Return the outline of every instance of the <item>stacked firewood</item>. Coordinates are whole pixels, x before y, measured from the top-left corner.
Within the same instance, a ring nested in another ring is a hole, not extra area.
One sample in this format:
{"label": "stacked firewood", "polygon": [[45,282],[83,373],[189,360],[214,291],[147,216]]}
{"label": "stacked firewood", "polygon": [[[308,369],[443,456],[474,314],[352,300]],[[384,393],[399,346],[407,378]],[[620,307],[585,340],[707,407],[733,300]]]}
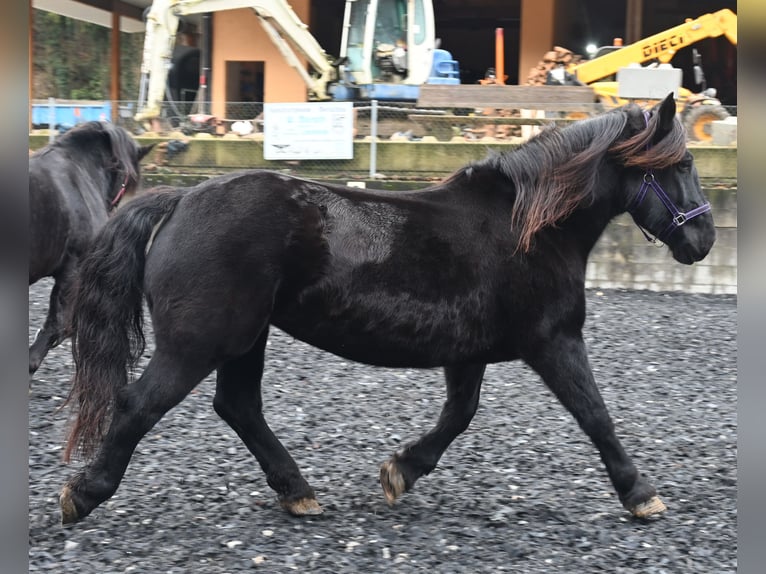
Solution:
{"label": "stacked firewood", "polygon": [[567,49],[556,45],[553,50],[547,52],[534,68],[530,69],[526,84],[529,85],[545,85],[548,72],[553,69],[561,65],[565,67],[579,62],[583,57],[578,55]]}

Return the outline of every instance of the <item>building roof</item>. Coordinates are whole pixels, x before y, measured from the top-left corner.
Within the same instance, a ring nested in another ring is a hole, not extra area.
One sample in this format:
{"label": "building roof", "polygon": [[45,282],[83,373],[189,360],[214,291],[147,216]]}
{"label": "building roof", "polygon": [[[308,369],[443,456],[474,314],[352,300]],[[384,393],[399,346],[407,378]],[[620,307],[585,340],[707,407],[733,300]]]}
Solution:
{"label": "building roof", "polygon": [[71,18],[89,22],[109,28],[112,26],[112,12],[120,13],[120,31],[128,33],[145,32],[145,26],[142,18],[144,10],[152,4],[152,0],[32,0],[32,8],[47,11]]}

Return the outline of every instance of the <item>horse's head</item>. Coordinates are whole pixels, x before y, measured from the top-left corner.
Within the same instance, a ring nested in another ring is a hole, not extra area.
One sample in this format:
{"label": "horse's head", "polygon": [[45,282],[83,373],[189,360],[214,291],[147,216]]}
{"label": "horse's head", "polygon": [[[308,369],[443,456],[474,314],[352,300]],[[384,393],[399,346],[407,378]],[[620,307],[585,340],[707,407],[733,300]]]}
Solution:
{"label": "horse's head", "polygon": [[687,150],[684,130],[676,116],[676,106],[672,94],[649,112],[642,112],[631,109],[628,124],[634,135],[613,148],[623,160],[626,167],[624,181],[627,202],[626,209],[650,241],[660,240],[668,246],[676,260],[685,264],[691,264],[704,258],[712,248],[716,234],[710,205],[704,197],[691,153]]}

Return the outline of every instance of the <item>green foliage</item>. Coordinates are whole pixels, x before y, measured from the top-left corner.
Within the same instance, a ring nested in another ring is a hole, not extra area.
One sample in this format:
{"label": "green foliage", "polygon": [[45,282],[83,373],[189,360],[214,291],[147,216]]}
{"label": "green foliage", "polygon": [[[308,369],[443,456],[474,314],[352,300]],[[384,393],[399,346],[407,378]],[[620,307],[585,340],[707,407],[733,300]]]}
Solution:
{"label": "green foliage", "polygon": [[[111,30],[107,28],[40,10],[34,10],[34,41],[33,99],[43,99],[51,97],[61,99],[110,100]],[[137,100],[140,66],[143,43],[143,33],[132,34],[120,33],[121,57],[120,100]]]}

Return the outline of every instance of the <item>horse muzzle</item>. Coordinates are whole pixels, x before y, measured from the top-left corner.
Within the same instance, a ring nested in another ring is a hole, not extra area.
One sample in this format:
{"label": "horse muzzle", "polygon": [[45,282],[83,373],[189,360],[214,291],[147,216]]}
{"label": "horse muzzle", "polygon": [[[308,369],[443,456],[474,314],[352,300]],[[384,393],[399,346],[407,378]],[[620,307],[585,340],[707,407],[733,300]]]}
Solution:
{"label": "horse muzzle", "polygon": [[695,238],[695,241],[685,237],[677,243],[672,241],[673,237],[670,237],[668,245],[675,260],[682,264],[689,265],[702,260],[707,256],[715,242],[715,230],[713,229],[711,233],[706,233],[704,239]]}

